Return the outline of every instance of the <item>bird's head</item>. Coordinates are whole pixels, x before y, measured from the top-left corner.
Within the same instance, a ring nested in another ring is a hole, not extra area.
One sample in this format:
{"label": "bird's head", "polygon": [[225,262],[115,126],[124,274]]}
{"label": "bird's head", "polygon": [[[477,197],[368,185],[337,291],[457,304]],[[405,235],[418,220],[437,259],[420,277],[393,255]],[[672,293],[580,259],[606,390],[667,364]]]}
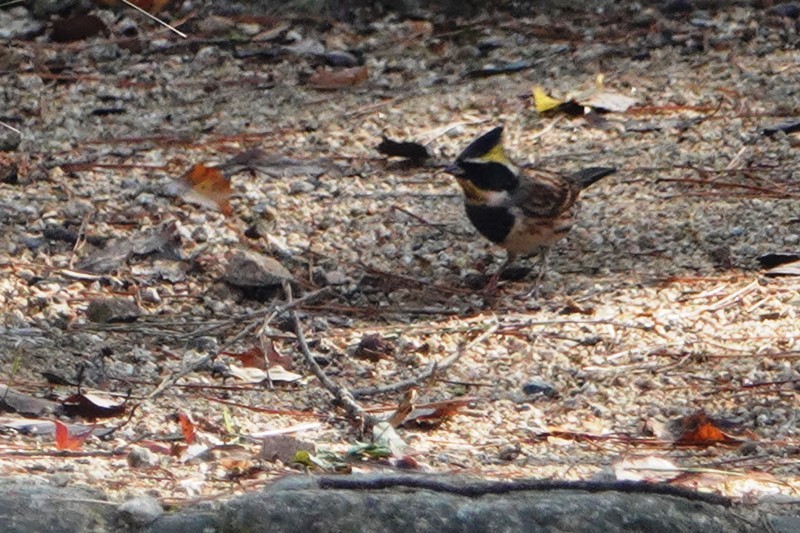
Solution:
{"label": "bird's head", "polygon": [[499,192],[509,192],[515,189],[519,182],[516,172],[516,168],[506,155],[502,145],[502,138],[503,126],[498,126],[474,140],[463,150],[454,163],[448,166],[445,171],[455,176],[468,199],[473,200],[485,200],[489,197]]}

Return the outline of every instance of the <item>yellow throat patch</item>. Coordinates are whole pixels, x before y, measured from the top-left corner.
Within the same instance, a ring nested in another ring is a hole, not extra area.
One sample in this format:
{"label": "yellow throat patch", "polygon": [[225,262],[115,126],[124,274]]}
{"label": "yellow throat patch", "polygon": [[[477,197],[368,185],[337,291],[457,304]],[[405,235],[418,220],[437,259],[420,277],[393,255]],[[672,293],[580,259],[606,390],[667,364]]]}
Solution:
{"label": "yellow throat patch", "polygon": [[457,178],[458,183],[462,189],[466,198],[472,201],[481,201],[486,198],[487,194],[467,179],[463,178]]}

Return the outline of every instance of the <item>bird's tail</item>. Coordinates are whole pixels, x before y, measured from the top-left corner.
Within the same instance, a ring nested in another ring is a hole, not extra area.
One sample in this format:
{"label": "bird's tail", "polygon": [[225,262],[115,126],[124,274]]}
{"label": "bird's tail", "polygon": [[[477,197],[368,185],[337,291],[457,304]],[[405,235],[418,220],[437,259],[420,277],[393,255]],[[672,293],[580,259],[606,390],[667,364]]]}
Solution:
{"label": "bird's tail", "polygon": [[588,167],[580,170],[571,175],[567,176],[567,180],[579,185],[581,189],[585,188],[600,180],[602,178],[608,175],[615,173],[617,169],[614,167]]}

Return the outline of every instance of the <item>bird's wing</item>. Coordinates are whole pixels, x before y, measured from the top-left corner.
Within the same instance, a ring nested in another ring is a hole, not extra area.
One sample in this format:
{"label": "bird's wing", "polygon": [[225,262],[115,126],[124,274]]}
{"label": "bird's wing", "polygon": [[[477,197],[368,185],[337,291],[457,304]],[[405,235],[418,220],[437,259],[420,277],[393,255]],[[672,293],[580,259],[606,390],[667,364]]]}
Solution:
{"label": "bird's wing", "polygon": [[537,217],[556,217],[571,207],[577,198],[578,188],[556,175],[543,175],[521,176],[519,187],[511,194],[510,203],[521,208],[526,215]]}
{"label": "bird's wing", "polygon": [[614,167],[588,167],[590,168],[585,168],[565,177],[566,180],[577,185],[581,190],[596,182],[608,175],[615,173],[617,169]]}

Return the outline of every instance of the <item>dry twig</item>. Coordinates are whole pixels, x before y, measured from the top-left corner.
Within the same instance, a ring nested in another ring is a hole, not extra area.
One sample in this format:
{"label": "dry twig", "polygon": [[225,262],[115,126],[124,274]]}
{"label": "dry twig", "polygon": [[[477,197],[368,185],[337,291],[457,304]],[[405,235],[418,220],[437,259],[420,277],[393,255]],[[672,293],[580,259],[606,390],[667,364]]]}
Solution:
{"label": "dry twig", "polygon": [[[334,397],[337,403],[343,407],[350,418],[360,423],[362,432],[367,428],[375,425],[380,420],[365,411],[347,388],[334,382],[328,377],[317,363],[310,351],[296,313],[292,308],[290,313],[301,353],[315,376],[321,383]],[[284,281],[284,292],[289,306],[292,302],[291,286]]]}

